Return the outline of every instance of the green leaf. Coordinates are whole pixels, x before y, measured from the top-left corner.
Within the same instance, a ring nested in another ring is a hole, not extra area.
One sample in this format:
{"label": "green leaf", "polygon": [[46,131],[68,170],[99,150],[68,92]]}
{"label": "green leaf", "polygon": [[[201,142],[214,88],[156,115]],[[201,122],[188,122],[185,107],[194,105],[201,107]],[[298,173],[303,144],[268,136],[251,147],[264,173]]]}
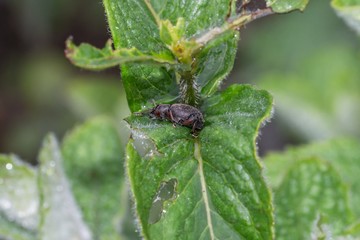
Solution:
{"label": "green leaf", "polygon": [[276,189],[278,187],[287,171],[296,161],[313,157],[325,160],[332,164],[338,172],[342,179],[350,189],[351,193],[350,203],[351,209],[355,214],[357,218],[360,218],[360,208],[358,203],[360,202],[360,178],[359,174],[360,170],[360,144],[358,140],[344,139],[337,139],[299,147],[289,148],[285,153],[274,153],[267,156],[264,160],[271,185]]}
{"label": "green leaf", "polygon": [[184,25],[185,23],[183,18],[178,18],[177,21],[176,25],[174,27],[172,24],[169,20],[161,21],[161,24],[159,28],[160,36],[161,39],[165,44],[170,45],[179,41],[184,35],[184,30],[185,32]]}
{"label": "green leaf", "polygon": [[103,49],[99,49],[92,46],[88,44],[80,44],[77,48],[70,37],[66,42],[66,51],[65,49],[66,56],[76,66],[88,69],[95,70],[100,70],[119,65],[128,62],[147,62],[155,64],[157,63],[164,64],[173,64],[175,63],[171,55],[164,53],[156,53],[146,54],[133,47],[128,49],[122,48],[115,50],[112,49],[112,42],[108,41]]}
{"label": "green leaf", "polygon": [[345,22],[359,34],[360,34],[360,1],[358,0],[332,0],[331,5],[335,10],[340,17],[344,19]]}
{"label": "green leaf", "polygon": [[120,215],[125,211],[126,205],[126,200],[122,197],[124,185],[123,160],[123,151],[117,130],[113,121],[105,117],[98,117],[89,120],[84,124],[77,127],[67,134],[63,142],[62,150],[64,157],[64,163],[67,175],[69,176],[74,194],[83,212],[85,220],[92,230],[95,239],[101,238],[108,239],[118,239],[120,232],[119,228],[120,224]]}
{"label": "green leaf", "polygon": [[39,161],[40,165],[39,172],[39,187],[41,195],[40,200],[40,220],[39,231],[40,239],[51,239],[55,240],[70,239],[92,239],[88,228],[83,221],[81,213],[75,201],[66,178],[62,165],[62,157],[56,138],[50,133],[45,139],[39,155]]}
{"label": "green leaf", "polygon": [[[330,165],[322,161],[315,159],[309,159],[298,162],[291,167],[283,182],[277,190],[275,195],[276,217],[276,225],[277,239],[287,239],[289,235],[296,239],[308,239],[314,227],[314,222],[320,221],[320,225],[327,224],[334,234],[339,234],[349,222],[351,215],[348,208],[347,189],[338,175],[337,172],[332,169]],[[320,216],[321,221],[317,220]]]}
{"label": "green leaf", "polygon": [[[159,30],[153,18],[144,1],[123,1],[105,0],[103,1],[109,25],[114,43],[115,49],[135,47],[141,51],[148,52],[160,52],[167,51],[171,54],[170,50],[168,50],[165,44],[160,41]],[[174,73],[168,72],[165,68],[158,66],[150,66],[143,64],[123,64],[121,67],[122,78],[126,93],[130,109],[132,112],[140,110],[146,103],[152,99],[173,99],[177,97],[178,91],[175,79]]]}
{"label": "green leaf", "polygon": [[348,190],[336,171],[327,163],[311,157],[310,159],[299,161],[294,164],[288,172],[280,186],[276,189],[274,203],[275,201],[276,231],[276,239],[289,239],[289,235],[293,239],[311,239],[311,235],[315,227],[323,228],[325,223],[334,235],[339,235],[350,222],[352,216],[349,210],[348,201]]}
{"label": "green leaf", "polygon": [[197,82],[200,88],[203,95],[208,96],[214,94],[218,90],[220,85],[222,81],[230,72],[233,67],[236,54],[237,46],[239,35],[234,31],[230,31],[229,33],[210,42],[200,53],[198,58],[197,73]]}
{"label": "green leaf", "polygon": [[271,7],[272,10],[277,13],[286,13],[294,10],[298,10],[303,11],[307,5],[309,1],[310,0],[266,0],[267,6]]}
{"label": "green leaf", "polygon": [[0,234],[0,238],[25,240],[32,239],[36,239],[36,232],[38,224],[38,201],[39,201],[37,185],[37,176],[36,169],[18,159],[18,158],[12,155],[0,155]]}
{"label": "green leaf", "polygon": [[[154,17],[144,1],[140,1],[134,2],[129,0],[120,2],[113,0],[104,0],[104,4],[114,44],[116,49],[135,47],[141,51],[148,52],[163,52],[170,51],[165,44],[169,44],[174,38],[178,38],[182,35],[189,40],[197,34],[204,32],[211,27],[222,25],[226,18],[229,6],[229,2],[224,0],[220,1],[168,1],[165,3],[162,1],[151,1],[151,4],[158,16]],[[179,91],[176,80],[175,72],[166,69],[158,66],[149,66],[141,64],[125,64],[121,66],[123,80],[127,96],[129,107],[132,112],[137,111],[149,104],[152,98],[158,102],[169,102],[173,101],[178,97]],[[204,88],[203,93],[207,95],[212,93],[231,69],[235,57],[237,37],[234,33],[224,37],[222,40],[211,44],[214,50],[207,48],[197,60],[199,63],[194,71],[199,77],[198,87]],[[180,18],[184,19],[184,23],[178,22]],[[206,72],[210,67],[212,75]],[[169,27],[171,22],[174,28]],[[163,19],[162,23],[159,19]]]}
{"label": "green leaf", "polygon": [[179,126],[174,128],[170,122],[152,120],[147,117],[130,117],[126,120],[131,126],[135,140],[130,140],[127,147],[127,169],[131,187],[135,200],[137,213],[142,229],[143,236],[147,239],[273,239],[273,220],[270,193],[262,176],[262,168],[256,157],[255,141],[260,124],[269,117],[272,107],[272,98],[267,92],[256,90],[249,86],[243,85],[234,85],[225,91],[210,98],[205,101],[202,108],[205,120],[205,126],[198,138],[193,138],[188,128]]}

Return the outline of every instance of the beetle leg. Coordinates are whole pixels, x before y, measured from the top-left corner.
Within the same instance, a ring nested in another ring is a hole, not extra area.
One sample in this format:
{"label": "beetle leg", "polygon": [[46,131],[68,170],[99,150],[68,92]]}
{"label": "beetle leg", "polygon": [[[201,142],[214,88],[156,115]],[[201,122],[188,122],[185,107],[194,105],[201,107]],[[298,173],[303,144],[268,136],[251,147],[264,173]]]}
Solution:
{"label": "beetle leg", "polygon": [[170,121],[174,123],[175,123],[171,109],[169,107],[168,113],[170,117]]}
{"label": "beetle leg", "polygon": [[194,138],[197,138],[199,134],[199,131],[196,131],[196,128],[198,121],[195,121],[192,127],[191,134]]}
{"label": "beetle leg", "polygon": [[192,128],[191,133],[195,133],[196,128],[198,121],[194,121]]}
{"label": "beetle leg", "polygon": [[169,107],[168,114],[170,118],[169,120],[173,123],[173,127],[175,128],[176,126],[176,122],[175,122],[173,117],[172,112],[170,109]]}

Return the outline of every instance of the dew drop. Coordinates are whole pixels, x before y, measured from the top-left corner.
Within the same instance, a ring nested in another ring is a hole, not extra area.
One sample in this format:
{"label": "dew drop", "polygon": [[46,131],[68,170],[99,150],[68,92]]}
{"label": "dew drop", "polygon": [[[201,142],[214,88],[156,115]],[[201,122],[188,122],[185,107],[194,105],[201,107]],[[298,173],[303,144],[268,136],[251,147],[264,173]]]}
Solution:
{"label": "dew drop", "polygon": [[13,166],[11,163],[7,163],[6,166],[5,166],[7,170],[12,170]]}

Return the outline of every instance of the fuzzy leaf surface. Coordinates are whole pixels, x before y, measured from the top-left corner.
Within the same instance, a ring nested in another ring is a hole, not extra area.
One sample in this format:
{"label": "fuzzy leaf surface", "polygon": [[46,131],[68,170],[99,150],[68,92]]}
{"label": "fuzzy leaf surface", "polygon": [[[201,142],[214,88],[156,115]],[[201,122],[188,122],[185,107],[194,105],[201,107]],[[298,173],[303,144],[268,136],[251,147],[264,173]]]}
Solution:
{"label": "fuzzy leaf surface", "polygon": [[331,4],[334,9],[341,18],[343,18],[346,23],[360,35],[360,1],[358,0],[332,0]]}
{"label": "fuzzy leaf surface", "polygon": [[37,173],[35,168],[21,161],[14,156],[0,155],[0,234],[0,239],[14,239],[25,240],[36,239],[36,232],[39,220],[38,214],[39,200],[37,184]]}
{"label": "fuzzy leaf surface", "polygon": [[[159,27],[144,1],[134,1],[128,0],[120,2],[113,0],[103,0],[115,48],[115,49],[128,48],[134,47],[144,52],[164,52],[169,51],[165,43],[170,40],[165,39],[161,40]],[[144,106],[148,104],[151,99],[161,102],[165,102],[174,101],[178,96],[179,90],[177,86],[175,72],[160,66],[150,66],[142,64],[123,64],[121,67],[123,80],[131,112],[138,111]],[[224,0],[218,1],[193,1],[189,0],[183,1],[167,1],[164,5],[164,1],[156,0],[151,3],[160,20],[164,20],[168,19],[175,26],[179,17],[181,17],[185,19],[184,28],[181,32],[184,38],[190,38],[197,34],[204,32],[211,27],[222,25],[229,10],[229,2]],[[218,41],[212,45],[211,49],[205,49],[196,60],[198,63],[194,73],[200,77],[198,84],[205,94],[211,94],[231,69],[235,58],[237,37],[233,32],[231,35],[224,36],[222,41]],[[205,75],[208,69],[212,69],[212,74]]]}
{"label": "fuzzy leaf surface", "polygon": [[120,197],[124,186],[123,161],[123,150],[117,130],[113,122],[109,118],[103,117],[96,117],[77,127],[67,134],[63,142],[62,151],[64,158],[64,164],[66,172],[71,182],[75,197],[80,206],[84,215],[84,219],[92,230],[94,238],[115,239],[119,238],[120,215],[125,210],[119,206],[126,206],[126,201]]}
{"label": "fuzzy leaf surface", "polygon": [[174,128],[170,122],[156,120],[152,120],[147,117],[132,116],[126,119],[133,131],[134,140],[130,140],[127,147],[127,168],[132,192],[135,198],[137,215],[142,228],[142,235],[147,239],[273,239],[273,220],[270,193],[262,176],[262,168],[256,157],[255,146],[255,139],[260,125],[270,114],[272,107],[272,98],[267,92],[258,90],[246,85],[234,85],[223,92],[205,100],[202,109],[205,120],[205,126],[198,138],[194,139],[190,134],[190,129],[180,126]]}
{"label": "fuzzy leaf surface", "polygon": [[56,138],[50,133],[45,139],[41,150],[39,154],[39,162],[40,164],[38,186],[41,193],[40,202],[40,214],[39,235],[39,239],[59,240],[68,239],[76,239],[89,240],[93,238],[87,226],[83,221],[79,207],[77,205],[73,196],[62,165],[63,163],[61,152]]}
{"label": "fuzzy leaf surface", "polygon": [[311,157],[310,159],[299,161],[294,164],[286,175],[280,186],[276,189],[274,203],[275,201],[276,231],[276,239],[282,240],[290,237],[295,240],[310,239],[316,225],[324,226],[326,224],[334,236],[339,235],[345,229],[352,219],[348,203],[348,189],[336,171],[327,163]]}

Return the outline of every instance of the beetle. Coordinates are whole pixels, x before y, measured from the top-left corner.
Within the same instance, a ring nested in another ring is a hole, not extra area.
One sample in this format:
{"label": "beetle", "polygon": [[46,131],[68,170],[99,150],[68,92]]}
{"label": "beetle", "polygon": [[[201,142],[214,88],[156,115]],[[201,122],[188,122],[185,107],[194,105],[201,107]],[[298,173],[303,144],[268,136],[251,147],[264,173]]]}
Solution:
{"label": "beetle", "polygon": [[201,131],[204,126],[204,119],[202,114],[200,110],[192,106],[185,104],[160,104],[153,107],[150,111],[149,115],[152,119],[167,120],[171,121],[175,128],[176,124],[187,127],[192,129],[191,132],[193,136],[197,136],[198,132]]}

